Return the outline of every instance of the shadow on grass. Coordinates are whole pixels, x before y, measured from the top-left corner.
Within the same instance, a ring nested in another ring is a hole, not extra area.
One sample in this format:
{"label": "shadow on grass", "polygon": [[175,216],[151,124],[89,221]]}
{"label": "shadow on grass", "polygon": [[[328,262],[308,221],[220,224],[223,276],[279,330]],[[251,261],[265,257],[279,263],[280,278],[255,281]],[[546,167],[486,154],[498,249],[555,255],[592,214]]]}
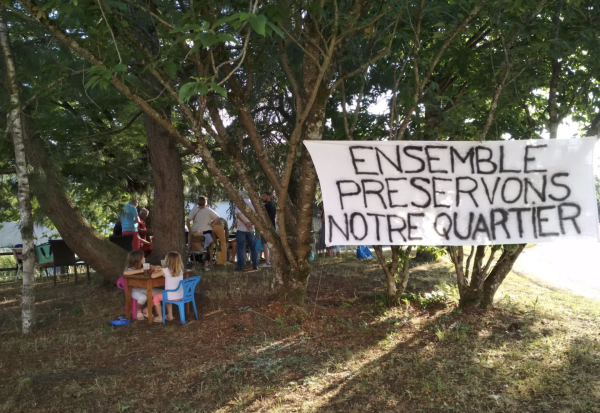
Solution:
{"label": "shadow on grass", "polygon": [[[6,372],[0,398],[7,400],[0,409],[9,412],[58,409],[66,403],[77,411],[150,411],[166,409],[185,412],[286,411],[326,412],[499,411],[597,411],[600,403],[598,370],[600,349],[591,332],[564,326],[570,320],[555,313],[526,312],[508,302],[490,313],[464,313],[449,307],[423,309],[415,305],[376,314],[375,292],[382,290],[382,275],[375,264],[334,259],[315,264],[305,312],[279,304],[280,312],[270,312],[266,292],[267,272],[236,274],[229,272],[203,274],[198,296],[201,322],[190,321],[183,327],[178,321],[164,327],[138,322],[120,329],[106,329],[106,322],[124,311],[123,292],[94,283],[82,285],[41,286],[39,314],[48,319],[37,334],[27,339],[13,334],[0,345],[0,359]],[[420,290],[450,279],[447,266],[414,267],[410,283]],[[0,318],[18,325],[18,309],[14,303],[0,309]],[[17,289],[3,295],[17,300]],[[262,314],[238,309],[245,305]],[[40,382],[26,378],[50,378]]]}
{"label": "shadow on grass", "polygon": [[[502,323],[493,322],[473,323],[468,315],[455,315],[451,313],[436,316],[424,325],[424,330],[413,335],[411,339],[389,346],[383,355],[361,366],[355,375],[331,384],[320,391],[319,396],[328,400],[313,411],[325,412],[370,411],[387,412],[418,411],[502,412],[511,411],[548,412],[600,412],[600,378],[597,373],[600,366],[600,344],[597,339],[575,336],[565,339],[560,331],[553,333],[541,327],[545,322],[543,318],[533,323],[518,317],[505,317]],[[496,310],[490,317],[499,318]]]}

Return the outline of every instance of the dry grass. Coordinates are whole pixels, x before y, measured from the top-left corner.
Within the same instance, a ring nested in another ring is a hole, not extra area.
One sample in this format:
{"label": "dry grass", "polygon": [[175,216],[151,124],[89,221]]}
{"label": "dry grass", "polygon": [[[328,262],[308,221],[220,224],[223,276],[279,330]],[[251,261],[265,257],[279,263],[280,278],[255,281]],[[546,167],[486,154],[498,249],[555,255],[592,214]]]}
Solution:
{"label": "dry grass", "polygon": [[[413,267],[409,287],[413,300],[410,305],[385,312],[380,305],[384,279],[377,265],[347,257],[316,260],[304,309],[268,301],[269,274],[264,270],[240,275],[227,270],[204,275],[199,290],[201,321],[154,326],[139,322],[113,330],[106,322],[123,313],[123,292],[97,281],[76,285],[64,282],[57,287],[42,282],[37,290],[40,330],[27,339],[18,335],[18,288],[12,284],[0,284],[0,370],[4,372],[0,388],[0,412],[48,411],[116,412],[133,411],[228,412],[447,412],[600,412],[600,348],[598,324],[600,313],[598,302],[539,286],[511,273],[497,296],[497,309],[486,313],[462,313],[453,302],[452,274],[447,260]],[[436,290],[446,291],[435,299],[425,298],[424,294]]]}

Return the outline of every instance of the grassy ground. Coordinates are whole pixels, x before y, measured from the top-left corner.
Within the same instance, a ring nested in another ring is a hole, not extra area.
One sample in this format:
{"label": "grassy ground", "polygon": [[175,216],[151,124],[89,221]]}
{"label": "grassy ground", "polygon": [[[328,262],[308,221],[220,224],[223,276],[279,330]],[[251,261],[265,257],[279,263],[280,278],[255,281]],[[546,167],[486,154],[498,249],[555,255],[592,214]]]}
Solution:
{"label": "grassy ground", "polygon": [[188,321],[184,327],[177,320],[164,326],[137,322],[113,330],[106,322],[124,313],[124,293],[97,280],[80,284],[40,282],[37,291],[39,332],[24,339],[19,334],[18,285],[0,283],[0,412],[122,412],[126,411],[235,412],[558,412],[600,412],[600,364],[599,303],[537,285],[511,274],[497,295],[497,307],[494,311],[465,313],[456,308],[452,274],[448,260],[412,267],[406,305],[387,312],[382,305],[383,277],[376,264],[348,258],[320,259],[314,265],[306,307],[299,308],[269,301],[267,270],[240,274],[223,270],[204,275],[197,294],[201,321]]}

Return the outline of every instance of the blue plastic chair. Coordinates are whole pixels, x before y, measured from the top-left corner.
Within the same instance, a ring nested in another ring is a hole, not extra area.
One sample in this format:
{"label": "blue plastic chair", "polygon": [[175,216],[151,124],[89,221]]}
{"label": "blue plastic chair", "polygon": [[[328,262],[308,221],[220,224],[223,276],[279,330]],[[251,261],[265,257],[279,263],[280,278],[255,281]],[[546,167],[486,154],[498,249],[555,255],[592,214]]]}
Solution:
{"label": "blue plastic chair", "polygon": [[[198,319],[197,309],[195,302],[194,293],[196,286],[199,282],[202,276],[195,276],[181,281],[177,288],[173,290],[163,290],[163,302],[162,309],[163,325],[166,321],[165,315],[166,309],[166,304],[170,303],[179,307],[180,317],[183,326],[185,323],[185,314],[184,305],[188,302],[192,302],[195,314],[196,320]],[[184,293],[182,301],[174,301],[168,300],[167,292],[175,292],[179,290],[179,288],[183,288]]]}

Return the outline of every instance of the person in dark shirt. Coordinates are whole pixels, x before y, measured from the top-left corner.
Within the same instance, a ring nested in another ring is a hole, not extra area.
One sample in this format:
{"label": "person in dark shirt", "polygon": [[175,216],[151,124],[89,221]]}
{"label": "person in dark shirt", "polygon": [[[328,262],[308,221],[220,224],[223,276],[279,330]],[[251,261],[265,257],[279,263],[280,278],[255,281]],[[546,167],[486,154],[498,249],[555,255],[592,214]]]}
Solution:
{"label": "person in dark shirt", "polygon": [[[275,218],[276,216],[276,209],[271,199],[271,194],[267,192],[262,192],[261,196],[264,206],[268,214],[274,228],[276,228]],[[270,253],[266,239],[261,235],[261,242],[262,242],[265,259],[265,263],[260,265],[262,267],[271,267]]]}
{"label": "person in dark shirt", "polygon": [[113,236],[121,236],[122,234],[122,226],[120,217],[113,228]]}

